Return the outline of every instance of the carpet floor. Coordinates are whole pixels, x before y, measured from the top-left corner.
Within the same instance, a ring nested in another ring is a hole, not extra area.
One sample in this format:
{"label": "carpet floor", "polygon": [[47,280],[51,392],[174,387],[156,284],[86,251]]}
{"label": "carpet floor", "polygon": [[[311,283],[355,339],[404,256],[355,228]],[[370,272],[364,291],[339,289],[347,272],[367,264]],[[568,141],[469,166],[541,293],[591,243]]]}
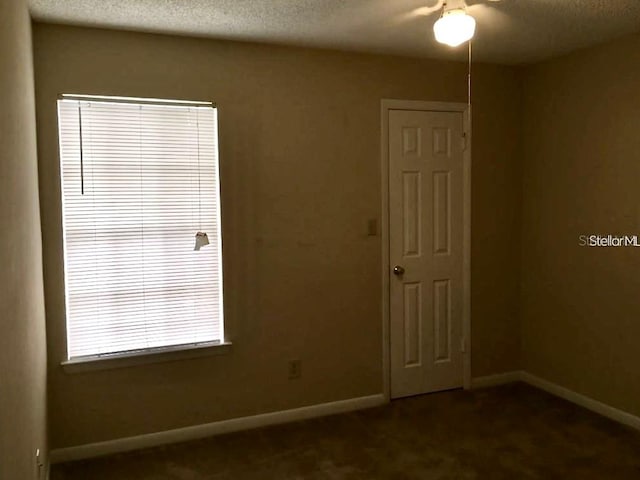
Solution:
{"label": "carpet floor", "polygon": [[527,385],[516,383],[503,386],[472,391],[452,391],[397,400],[386,406],[350,413],[214,437],[202,440],[90,460],[57,465],[52,470],[51,480],[262,480],[449,479],[567,479],[640,480],[640,433]]}

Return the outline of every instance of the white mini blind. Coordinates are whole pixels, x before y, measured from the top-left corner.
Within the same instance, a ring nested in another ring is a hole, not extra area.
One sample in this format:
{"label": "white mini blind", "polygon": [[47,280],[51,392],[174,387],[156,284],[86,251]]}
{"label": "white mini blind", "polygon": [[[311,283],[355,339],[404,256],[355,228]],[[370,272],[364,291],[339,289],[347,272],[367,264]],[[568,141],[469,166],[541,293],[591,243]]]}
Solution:
{"label": "white mini blind", "polygon": [[[155,103],[102,99],[72,99],[63,97],[58,103],[65,270],[68,359],[222,341],[224,336],[220,207],[216,109],[210,105]],[[195,233],[207,232],[210,244],[194,252]]]}

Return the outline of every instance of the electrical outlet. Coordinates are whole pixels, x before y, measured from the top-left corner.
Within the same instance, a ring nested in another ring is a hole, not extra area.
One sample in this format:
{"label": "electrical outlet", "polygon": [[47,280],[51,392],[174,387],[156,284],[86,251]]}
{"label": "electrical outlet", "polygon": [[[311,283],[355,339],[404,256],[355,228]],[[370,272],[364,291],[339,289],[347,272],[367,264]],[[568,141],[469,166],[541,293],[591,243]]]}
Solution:
{"label": "electrical outlet", "polygon": [[288,364],[288,377],[290,380],[293,379],[297,379],[301,377],[301,361],[297,359],[293,360],[290,360]]}

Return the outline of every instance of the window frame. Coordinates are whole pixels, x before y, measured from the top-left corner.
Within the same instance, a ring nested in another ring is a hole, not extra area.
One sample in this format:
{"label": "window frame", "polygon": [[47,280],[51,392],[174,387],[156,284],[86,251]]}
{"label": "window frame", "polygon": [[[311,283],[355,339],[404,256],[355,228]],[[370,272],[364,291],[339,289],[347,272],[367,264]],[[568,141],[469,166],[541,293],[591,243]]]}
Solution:
{"label": "window frame", "polygon": [[[221,179],[219,145],[216,145],[217,165],[217,183],[219,232],[220,286],[221,290],[220,309],[222,313],[221,326],[222,338],[219,340],[152,347],[108,353],[70,357],[68,341],[67,274],[66,269],[66,260],[63,261],[64,297],[65,359],[59,363],[66,373],[78,373],[93,370],[102,370],[203,357],[207,356],[227,354],[231,352],[232,342],[227,339],[227,328],[228,320],[224,306],[224,259],[223,244]],[[210,107],[216,109],[216,131],[218,127],[218,119],[217,106],[214,102],[135,97],[110,96],[82,94],[59,94],[56,102],[56,106],[60,100],[91,101],[113,103],[126,103],[132,105],[156,105]],[[62,255],[66,257],[66,241],[64,227],[65,222],[63,173],[60,169],[58,181],[60,191]],[[58,164],[62,170],[62,156],[59,113],[56,113],[58,144]]]}

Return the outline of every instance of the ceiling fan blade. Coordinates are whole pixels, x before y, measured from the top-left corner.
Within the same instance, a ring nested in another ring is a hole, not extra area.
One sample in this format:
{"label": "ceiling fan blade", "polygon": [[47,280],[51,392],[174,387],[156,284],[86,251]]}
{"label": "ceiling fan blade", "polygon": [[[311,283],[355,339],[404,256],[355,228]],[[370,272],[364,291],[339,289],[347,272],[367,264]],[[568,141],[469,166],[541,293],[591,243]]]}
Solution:
{"label": "ceiling fan blade", "polygon": [[494,4],[494,5],[499,3],[503,1],[504,0],[465,0],[468,7],[469,7],[481,4],[489,5]]}
{"label": "ceiling fan blade", "polygon": [[444,0],[439,0],[430,5],[426,5],[422,7],[417,8],[408,13],[413,16],[426,16],[441,10],[443,6]]}
{"label": "ceiling fan blade", "polygon": [[467,8],[467,13],[473,16],[480,26],[490,26],[492,31],[503,31],[503,29],[510,28],[512,23],[512,20],[508,14],[498,8],[499,2],[488,2],[478,2],[474,4],[470,4]]}
{"label": "ceiling fan blade", "polygon": [[411,20],[423,18],[441,10],[444,0],[403,0],[399,1],[381,0],[370,0],[365,8],[353,6],[347,2],[344,9],[342,9],[329,21],[337,25],[348,24],[348,29],[352,30],[373,25],[379,25],[383,28],[392,28],[398,25]]}
{"label": "ceiling fan blade", "polygon": [[440,12],[443,6],[444,0],[436,0],[435,2],[431,2],[431,5],[427,5],[420,7],[414,9],[408,12],[398,15],[392,19],[392,23],[396,25],[399,24],[416,19],[423,18]]}

